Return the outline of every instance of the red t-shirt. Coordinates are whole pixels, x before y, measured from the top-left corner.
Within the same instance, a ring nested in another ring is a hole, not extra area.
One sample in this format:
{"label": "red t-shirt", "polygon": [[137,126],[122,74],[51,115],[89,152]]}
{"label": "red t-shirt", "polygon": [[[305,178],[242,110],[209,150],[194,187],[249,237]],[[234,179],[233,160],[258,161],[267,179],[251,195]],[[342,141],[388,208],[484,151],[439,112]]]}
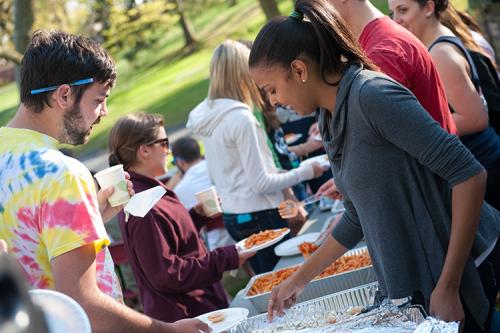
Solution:
{"label": "red t-shirt", "polygon": [[359,41],[369,58],[386,74],[407,88],[413,93],[420,103],[439,124],[450,133],[456,134],[456,127],[451,115],[446,97],[440,77],[425,46],[411,33],[387,17],[380,17],[367,24],[360,37]]}

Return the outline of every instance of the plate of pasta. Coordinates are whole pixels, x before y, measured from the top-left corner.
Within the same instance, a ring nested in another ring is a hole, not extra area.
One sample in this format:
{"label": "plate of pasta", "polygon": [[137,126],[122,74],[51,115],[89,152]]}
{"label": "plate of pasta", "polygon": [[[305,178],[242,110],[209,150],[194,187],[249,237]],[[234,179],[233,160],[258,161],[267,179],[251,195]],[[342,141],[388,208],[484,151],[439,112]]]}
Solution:
{"label": "plate of pasta", "polygon": [[313,243],[317,240],[320,235],[319,232],[312,232],[314,233],[309,233],[294,237],[288,240],[281,243],[273,249],[277,256],[290,256],[297,255],[301,254],[299,247],[302,243],[307,242]]}
{"label": "plate of pasta", "polygon": [[242,253],[255,252],[266,248],[271,246],[275,244],[284,238],[290,232],[290,228],[282,228],[278,229],[274,229],[266,230],[255,233],[248,237],[238,242],[236,245],[238,252]]}

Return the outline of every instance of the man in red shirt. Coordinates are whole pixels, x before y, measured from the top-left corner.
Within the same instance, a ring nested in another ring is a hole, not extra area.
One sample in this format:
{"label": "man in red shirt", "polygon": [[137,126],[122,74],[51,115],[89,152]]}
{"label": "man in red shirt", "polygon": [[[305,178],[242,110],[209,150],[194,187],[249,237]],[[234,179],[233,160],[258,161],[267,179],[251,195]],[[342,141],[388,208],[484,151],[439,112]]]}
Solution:
{"label": "man in red shirt", "polygon": [[[456,127],[450,111],[442,83],[436,68],[425,46],[411,33],[394,22],[380,11],[368,0],[330,0],[347,24],[351,32],[356,36],[367,55],[383,72],[410,90],[428,113],[447,131],[453,134],[457,133]],[[330,197],[339,200],[341,196],[337,189],[332,178],[319,188],[316,194]]]}
{"label": "man in red shirt", "polygon": [[386,16],[367,0],[330,0],[346,22],[352,33],[356,36],[367,55],[383,72],[407,88],[413,93],[420,103],[439,124],[450,133],[456,134],[456,128],[450,112],[442,83],[438,73],[425,46],[413,35]]}

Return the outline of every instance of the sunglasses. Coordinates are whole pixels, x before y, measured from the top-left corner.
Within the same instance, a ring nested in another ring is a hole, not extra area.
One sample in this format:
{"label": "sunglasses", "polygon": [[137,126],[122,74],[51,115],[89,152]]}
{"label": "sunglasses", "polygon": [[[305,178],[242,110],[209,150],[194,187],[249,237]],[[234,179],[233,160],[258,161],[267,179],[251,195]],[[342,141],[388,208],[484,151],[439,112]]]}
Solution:
{"label": "sunglasses", "polygon": [[[35,89],[30,91],[30,94],[33,95],[45,92],[56,90],[60,85],[54,85],[56,86],[52,86],[43,88]],[[69,83],[67,84],[70,86],[76,86],[93,83],[94,82],[93,78],[86,78],[88,79],[84,79]]]}
{"label": "sunglasses", "polygon": [[147,144],[149,146],[157,144],[160,144],[162,147],[167,148],[169,147],[169,139],[167,138],[161,138],[163,139],[158,139],[154,141]]}

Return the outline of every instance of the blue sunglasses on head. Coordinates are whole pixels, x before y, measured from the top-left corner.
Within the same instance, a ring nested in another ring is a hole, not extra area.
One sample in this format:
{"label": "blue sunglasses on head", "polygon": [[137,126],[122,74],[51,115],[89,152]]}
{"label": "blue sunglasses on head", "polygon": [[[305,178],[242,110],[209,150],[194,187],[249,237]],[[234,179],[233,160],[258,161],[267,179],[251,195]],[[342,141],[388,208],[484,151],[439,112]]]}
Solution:
{"label": "blue sunglasses on head", "polygon": [[[43,88],[35,89],[30,91],[30,94],[33,95],[45,92],[56,90],[61,84],[59,85],[57,85]],[[68,84],[68,85],[73,86],[77,86],[92,83],[94,82],[93,78],[86,78],[88,79],[84,79],[69,83]]]}

